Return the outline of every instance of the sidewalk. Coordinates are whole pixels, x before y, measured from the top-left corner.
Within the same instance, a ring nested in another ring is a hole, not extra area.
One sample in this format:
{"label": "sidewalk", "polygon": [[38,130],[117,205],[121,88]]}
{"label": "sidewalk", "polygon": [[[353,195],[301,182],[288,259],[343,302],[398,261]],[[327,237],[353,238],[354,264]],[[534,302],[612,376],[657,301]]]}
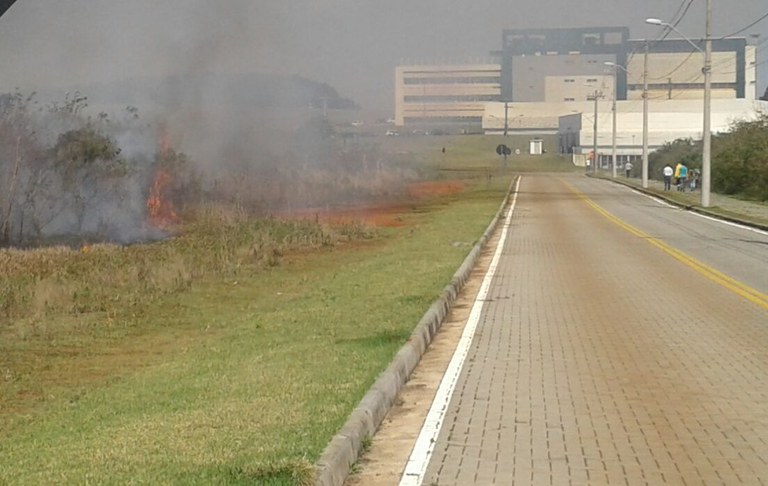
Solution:
{"label": "sidewalk", "polygon": [[695,211],[730,220],[762,229],[768,230],[768,204],[747,201],[711,192],[710,197],[710,208],[704,208],[700,207],[701,197],[700,189],[693,191],[679,192],[674,189],[670,191],[663,191],[663,181],[649,179],[648,189],[642,189],[641,179],[632,177],[628,179],[621,174],[614,180],[608,172],[600,172],[597,177],[613,181],[662,198],[673,204],[683,206]]}

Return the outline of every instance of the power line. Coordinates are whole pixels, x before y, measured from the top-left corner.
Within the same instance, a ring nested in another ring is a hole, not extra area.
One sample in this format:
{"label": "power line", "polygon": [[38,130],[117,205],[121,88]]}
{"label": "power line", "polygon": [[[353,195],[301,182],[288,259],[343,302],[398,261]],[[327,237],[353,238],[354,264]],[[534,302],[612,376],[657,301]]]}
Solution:
{"label": "power line", "polygon": [[691,51],[684,60],[679,63],[676,67],[669,72],[664,75],[650,78],[652,80],[656,80],[663,79],[667,78],[673,74],[686,64],[694,54],[699,51]]}
{"label": "power line", "polygon": [[741,33],[756,25],[757,24],[768,17],[768,12],[766,12],[766,13],[756,20],[750,24],[743,28],[737,31],[719,38],[718,40],[721,40]]}
{"label": "power line", "polygon": [[[663,41],[672,30],[669,26],[665,26],[662,32],[655,40],[651,41],[646,40],[642,43],[637,43],[632,50],[627,56],[626,65],[629,65],[632,59],[638,52],[639,48],[647,42],[649,43],[649,47],[653,47],[657,43]],[[694,0],[683,0],[672,17],[673,20],[672,25],[677,26],[684,18],[691,6]]]}
{"label": "power line", "polygon": [[[681,10],[686,1],[683,0],[676,14],[672,18],[671,26],[667,26],[665,25],[661,35],[656,39],[656,43],[660,42],[666,39],[671,32],[677,27],[687,14],[694,0],[688,0],[688,2],[681,14],[680,13]],[[675,19],[679,13],[680,14],[679,18]]]}

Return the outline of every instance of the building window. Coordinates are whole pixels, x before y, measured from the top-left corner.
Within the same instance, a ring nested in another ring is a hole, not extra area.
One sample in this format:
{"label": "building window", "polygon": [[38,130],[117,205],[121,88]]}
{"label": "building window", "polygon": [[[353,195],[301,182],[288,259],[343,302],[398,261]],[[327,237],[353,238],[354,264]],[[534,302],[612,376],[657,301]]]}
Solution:
{"label": "building window", "polygon": [[604,35],[604,44],[609,45],[620,45],[623,41],[623,35],[619,32],[606,32]]}
{"label": "building window", "polygon": [[574,83],[575,81],[575,79],[568,78],[563,80],[565,81],[563,82],[568,83]]}
{"label": "building window", "polygon": [[570,97],[566,97],[565,99],[564,97],[564,101],[575,101],[575,98]]}
{"label": "building window", "polygon": [[599,45],[601,42],[599,33],[583,33],[582,36],[582,41],[583,45]]}
{"label": "building window", "polygon": [[598,79],[594,78],[589,78],[585,81],[588,83],[594,83],[598,81]]}
{"label": "building window", "polygon": [[404,96],[403,101],[407,103],[449,103],[472,102],[477,102],[498,101],[499,97],[498,95],[416,95],[412,96]]}

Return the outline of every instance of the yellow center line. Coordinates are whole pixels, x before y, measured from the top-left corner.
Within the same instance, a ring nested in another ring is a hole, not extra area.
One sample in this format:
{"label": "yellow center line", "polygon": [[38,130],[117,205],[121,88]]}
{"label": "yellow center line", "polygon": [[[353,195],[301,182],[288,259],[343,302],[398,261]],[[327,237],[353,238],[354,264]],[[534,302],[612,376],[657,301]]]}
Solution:
{"label": "yellow center line", "polygon": [[592,208],[607,219],[628,232],[646,241],[707,278],[763,308],[768,310],[768,295],[732,278],[684,253],[630,225],[626,223],[597,204],[565,180],[562,181],[581,199]]}

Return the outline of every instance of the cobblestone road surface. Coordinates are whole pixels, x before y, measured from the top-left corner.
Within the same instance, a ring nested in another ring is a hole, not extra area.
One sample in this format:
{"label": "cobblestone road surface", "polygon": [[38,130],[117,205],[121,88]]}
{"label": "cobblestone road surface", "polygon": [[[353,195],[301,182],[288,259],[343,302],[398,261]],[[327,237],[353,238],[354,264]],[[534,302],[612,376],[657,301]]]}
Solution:
{"label": "cobblestone road surface", "polygon": [[607,219],[587,204],[560,178],[548,176],[525,176],[512,226],[468,359],[461,374],[422,485],[554,484],[768,484],[768,309],[747,300]]}

